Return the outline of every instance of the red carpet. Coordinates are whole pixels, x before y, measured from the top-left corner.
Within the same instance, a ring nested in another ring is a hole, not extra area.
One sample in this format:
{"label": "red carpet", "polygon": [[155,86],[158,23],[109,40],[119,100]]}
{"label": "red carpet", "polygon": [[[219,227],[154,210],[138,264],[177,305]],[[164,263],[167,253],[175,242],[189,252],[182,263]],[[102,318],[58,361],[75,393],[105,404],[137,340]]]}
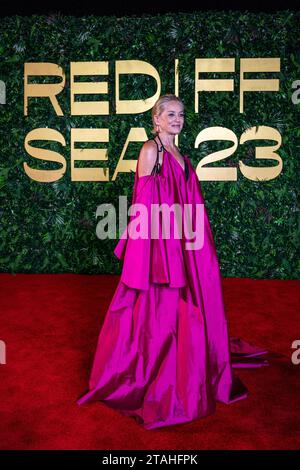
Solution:
{"label": "red carpet", "polygon": [[123,416],[100,402],[79,407],[75,401],[86,391],[88,378],[98,336],[105,314],[118,281],[118,276],[97,276],[66,274],[55,275],[51,274],[0,274],[1,289],[0,304],[1,317],[0,330],[0,340],[6,341],[7,363],[0,365],[0,449],[190,449],[300,449],[300,365],[293,365],[291,361],[291,344],[296,339],[300,339],[299,292],[299,281],[259,280],[229,278],[223,279],[225,304],[228,316],[231,336],[239,336],[246,340],[269,350],[270,366],[256,369],[235,370],[249,389],[249,398],[230,405],[217,404],[216,414],[190,423],[151,431],[144,430],[131,418]]}

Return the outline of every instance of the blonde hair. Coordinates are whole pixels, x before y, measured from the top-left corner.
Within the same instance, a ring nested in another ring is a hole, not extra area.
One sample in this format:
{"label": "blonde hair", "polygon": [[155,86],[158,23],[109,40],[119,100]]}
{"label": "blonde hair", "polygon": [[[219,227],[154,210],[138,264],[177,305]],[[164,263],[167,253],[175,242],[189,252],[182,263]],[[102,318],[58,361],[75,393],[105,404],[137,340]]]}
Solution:
{"label": "blonde hair", "polygon": [[151,131],[152,134],[157,135],[156,124],[155,125],[154,115],[159,115],[165,110],[166,104],[172,101],[176,101],[182,104],[182,105],[184,109],[184,105],[181,99],[175,95],[171,94],[166,94],[159,97],[159,98],[154,105],[152,109],[152,118],[153,128]]}

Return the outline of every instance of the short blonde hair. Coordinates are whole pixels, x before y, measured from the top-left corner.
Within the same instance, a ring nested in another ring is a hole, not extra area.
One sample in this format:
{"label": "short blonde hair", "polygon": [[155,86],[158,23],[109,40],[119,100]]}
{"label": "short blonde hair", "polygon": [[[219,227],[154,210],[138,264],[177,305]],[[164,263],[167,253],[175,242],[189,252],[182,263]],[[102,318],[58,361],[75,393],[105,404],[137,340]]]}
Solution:
{"label": "short blonde hair", "polygon": [[166,104],[172,101],[176,101],[182,104],[182,105],[184,109],[184,105],[181,99],[175,95],[171,94],[166,94],[159,97],[159,98],[154,105],[152,109],[152,118],[153,128],[151,131],[151,133],[156,135],[157,133],[156,126],[154,118],[154,115],[160,115],[164,110],[166,106]]}

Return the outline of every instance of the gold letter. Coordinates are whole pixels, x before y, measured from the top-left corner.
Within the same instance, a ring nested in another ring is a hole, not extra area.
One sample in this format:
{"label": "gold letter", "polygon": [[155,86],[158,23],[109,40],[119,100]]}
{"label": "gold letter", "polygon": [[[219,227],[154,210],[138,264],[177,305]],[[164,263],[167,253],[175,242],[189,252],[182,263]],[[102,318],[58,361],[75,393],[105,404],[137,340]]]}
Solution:
{"label": "gold letter", "polygon": [[[116,78],[116,84],[115,88],[116,98],[116,114],[131,114],[142,113],[152,108],[160,95],[161,89],[161,84],[159,75],[156,69],[150,64],[144,61],[136,60],[121,60],[116,62],[115,68]],[[146,74],[152,76],[156,80],[157,86],[157,91],[152,97],[139,100],[120,100],[119,91],[120,84],[119,83],[119,74],[138,74]]]}
{"label": "gold letter", "polygon": [[240,63],[240,113],[244,112],[244,108],[243,95],[245,91],[279,91],[279,79],[244,79],[244,73],[249,72],[280,72],[280,58],[241,58]]}
{"label": "gold letter", "polygon": [[104,62],[71,62],[70,69],[70,81],[71,93],[70,97],[71,101],[71,115],[109,115],[109,105],[108,101],[74,101],[74,96],[81,94],[108,94],[108,84],[106,81],[98,82],[74,82],[74,76],[79,75],[79,76],[94,75],[108,75],[108,61]]}
{"label": "gold letter", "polygon": [[107,149],[81,149],[74,146],[75,142],[109,142],[109,129],[79,129],[71,128],[71,181],[109,181],[109,171],[107,167],[103,168],[75,168],[75,161],[82,160],[88,161],[92,160],[97,161],[108,161]]}
{"label": "gold letter", "polygon": [[199,73],[226,72],[234,72],[235,68],[235,59],[229,58],[214,58],[210,59],[205,58],[201,59],[195,59],[195,112],[198,113],[198,93],[201,91],[234,91],[234,81],[231,79],[199,79]]}
{"label": "gold letter", "polygon": [[23,162],[25,173],[32,179],[39,182],[53,182],[58,180],[64,175],[66,168],[66,162],[64,157],[58,153],[50,150],[33,147],[29,144],[29,141],[34,140],[41,140],[45,141],[47,140],[59,142],[61,145],[66,146],[65,140],[61,133],[53,129],[45,128],[36,128],[28,133],[25,139],[25,148],[28,154],[38,159],[57,162],[62,164],[62,168],[55,170],[48,170],[34,169],[30,168],[27,162]]}
{"label": "gold letter", "polygon": [[137,160],[123,160],[128,146],[130,142],[145,142],[147,139],[147,135],[144,128],[131,128],[122,151],[121,155],[114,173],[112,179],[114,182],[119,172],[125,172],[136,171]]}
{"label": "gold letter", "polygon": [[[62,68],[56,64],[52,63],[31,63],[24,63],[24,115],[27,116],[28,114],[28,97],[49,97],[52,105],[55,110],[57,115],[63,116],[63,113],[55,96],[61,92],[65,85],[65,75]],[[52,83],[28,84],[28,76],[33,76],[38,76],[48,75],[53,76],[60,76],[63,80],[59,83]]]}

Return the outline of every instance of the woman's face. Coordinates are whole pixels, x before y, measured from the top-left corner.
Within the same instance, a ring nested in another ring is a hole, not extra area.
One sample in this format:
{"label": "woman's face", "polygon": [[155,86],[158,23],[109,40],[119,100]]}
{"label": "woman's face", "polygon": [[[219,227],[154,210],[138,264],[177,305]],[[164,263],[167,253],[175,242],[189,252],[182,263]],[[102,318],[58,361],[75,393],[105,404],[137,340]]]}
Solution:
{"label": "woman's face", "polygon": [[171,101],[166,103],[164,111],[160,115],[156,115],[156,123],[159,124],[160,131],[175,135],[180,133],[182,129],[184,122],[184,112],[182,104],[176,101]]}

